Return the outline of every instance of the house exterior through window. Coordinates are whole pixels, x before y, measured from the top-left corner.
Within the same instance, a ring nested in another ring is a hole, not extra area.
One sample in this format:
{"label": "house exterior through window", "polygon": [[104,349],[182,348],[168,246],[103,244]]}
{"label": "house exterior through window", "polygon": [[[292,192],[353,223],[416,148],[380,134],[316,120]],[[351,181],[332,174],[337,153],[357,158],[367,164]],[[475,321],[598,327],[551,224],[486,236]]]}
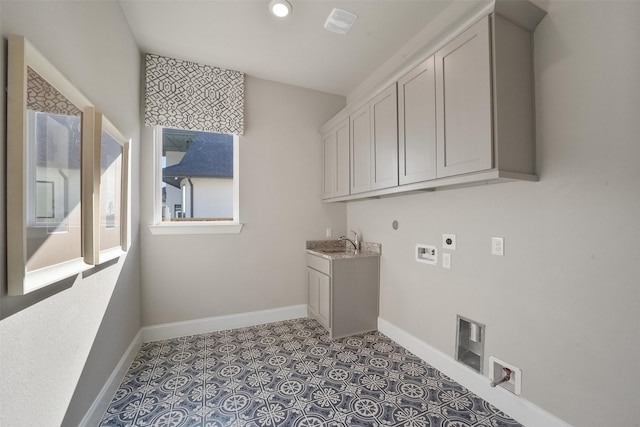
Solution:
{"label": "house exterior through window", "polygon": [[237,136],[210,132],[158,127],[156,131],[156,143],[157,187],[160,191],[157,219],[156,223],[171,224],[202,222],[214,222],[218,224],[238,224],[237,183],[237,161],[236,156]]}

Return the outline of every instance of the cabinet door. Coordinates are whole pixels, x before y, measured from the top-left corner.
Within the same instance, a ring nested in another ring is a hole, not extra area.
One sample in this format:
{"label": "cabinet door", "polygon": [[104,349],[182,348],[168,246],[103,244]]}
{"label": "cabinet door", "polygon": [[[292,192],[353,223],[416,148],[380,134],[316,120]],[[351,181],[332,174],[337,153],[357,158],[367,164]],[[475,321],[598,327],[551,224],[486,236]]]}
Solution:
{"label": "cabinet door", "polygon": [[324,166],[323,199],[341,196],[348,195],[350,190],[349,185],[349,170],[350,166],[349,161],[350,157],[349,148],[349,118],[347,117],[339,123],[322,137],[323,145],[323,162]]}
{"label": "cabinet door", "polygon": [[307,267],[308,287],[308,304],[309,308],[313,313],[317,315],[319,310],[319,283],[318,276],[320,273],[315,270],[311,268]]}
{"label": "cabinet door", "polygon": [[350,169],[349,122],[349,118],[346,118],[337,125],[335,133],[336,147],[336,158],[335,191],[335,196],[342,196],[349,195],[350,191]]}
{"label": "cabinet door", "polygon": [[351,154],[351,194],[359,193],[371,190],[371,176],[370,172],[371,168],[371,134],[369,108],[369,104],[367,104],[354,112],[350,117],[350,132],[351,138],[350,142]]}
{"label": "cabinet door", "polygon": [[331,325],[331,280],[329,276],[307,266],[308,288],[308,305],[309,309],[318,320],[324,326],[329,329]]}
{"label": "cabinet door", "polygon": [[397,86],[394,84],[376,97],[370,103],[371,125],[371,189],[379,189],[392,187],[398,185],[398,125],[397,102]]}
{"label": "cabinet door", "polygon": [[406,184],[436,179],[436,93],[435,84],[434,57],[432,56],[399,80],[398,85],[399,148],[399,184]]}
{"label": "cabinet door", "polygon": [[337,162],[336,151],[337,146],[336,141],[336,132],[332,130],[323,136],[323,155],[324,173],[323,190],[322,195],[323,199],[330,198],[335,196],[335,192],[336,182],[335,184]]}
{"label": "cabinet door", "polygon": [[437,178],[490,169],[492,166],[492,129],[489,18],[485,17],[435,54],[437,113]]}
{"label": "cabinet door", "polygon": [[327,328],[331,328],[331,281],[330,277],[322,273],[318,273],[319,304],[318,313],[320,320]]}

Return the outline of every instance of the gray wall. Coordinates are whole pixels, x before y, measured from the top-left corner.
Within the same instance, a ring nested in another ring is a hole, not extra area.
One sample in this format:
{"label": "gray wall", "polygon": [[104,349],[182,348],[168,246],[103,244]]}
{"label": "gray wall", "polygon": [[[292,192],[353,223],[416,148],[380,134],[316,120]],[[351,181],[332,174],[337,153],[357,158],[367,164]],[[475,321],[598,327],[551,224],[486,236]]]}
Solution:
{"label": "gray wall", "polygon": [[[342,97],[259,79],[248,76],[246,80],[245,119],[245,135],[240,138],[240,221],[246,225],[241,233],[232,235],[152,236],[145,224],[152,223],[151,190],[142,194],[143,224],[141,228],[143,293],[143,325],[152,325],[306,304],[307,293],[304,254],[305,240],[324,238],[325,227],[332,227],[336,236],[345,231],[346,207],[342,204],[325,204],[321,203],[322,157],[320,138],[317,129],[344,106],[346,100]],[[143,132],[142,169],[142,184],[144,188],[152,189],[152,156],[150,127]]]}
{"label": "gray wall", "polygon": [[[0,322],[0,364],[2,368],[0,386],[0,425],[5,426],[60,426],[67,411],[71,426],[77,423],[101,388],[140,327],[139,192],[139,121],[140,54],[117,2],[23,2],[1,1],[0,7],[3,42],[0,69],[5,82],[6,37],[10,34],[22,34],[111,120],[124,135],[132,138],[132,245],[129,253],[117,262],[64,282],[22,297],[8,297],[6,293],[5,246],[0,247],[2,264],[0,305],[3,318]],[[0,176],[0,237],[5,240],[5,173]],[[5,117],[5,92],[1,91],[0,117]],[[4,143],[0,155],[0,164],[4,165],[6,152]],[[1,120],[1,135],[5,135],[5,121]]]}
{"label": "gray wall", "polygon": [[[637,387],[640,382],[640,283],[640,163],[640,92],[637,85],[640,74],[640,2],[551,2],[546,16],[535,32],[538,183],[511,183],[348,203],[348,227],[361,230],[365,239],[382,243],[381,274],[381,317],[453,357],[456,313],[486,324],[486,352],[523,369],[522,397],[576,426],[638,426],[640,415]],[[457,233],[458,249],[452,252],[452,270],[416,263],[412,255],[416,243],[441,245],[442,233]],[[490,256],[490,237],[505,237],[505,257]],[[401,223],[397,232],[390,225],[396,219]]]}
{"label": "gray wall", "polygon": [[[382,242],[381,277],[381,316],[453,357],[456,313],[487,324],[487,352],[523,369],[523,397],[577,426],[637,425],[640,418],[635,387],[639,383],[640,301],[640,248],[640,194],[639,93],[640,53],[636,45],[640,37],[640,4],[636,2],[552,2],[535,35],[538,163],[539,183],[514,183],[347,203],[326,206],[320,202],[321,144],[316,129],[344,105],[344,98],[247,77],[246,135],[240,141],[241,220],[246,226],[240,235],[181,236],[151,236],[145,224],[152,222],[149,190],[140,195],[137,165],[141,163],[144,188],[151,188],[150,131],[143,128],[142,163],[139,142],[139,54],[116,2],[0,2],[0,26],[3,37],[15,32],[26,36],[133,141],[132,224],[133,245],[127,257],[91,275],[27,297],[0,296],[0,367],[0,425],[73,425],[80,419],[140,327],[139,267],[142,263],[144,325],[152,325],[305,303],[303,240],[324,237],[324,227],[334,227],[334,237],[352,228],[361,230],[366,240]],[[412,260],[415,243],[440,244],[442,233],[458,233],[451,270],[419,264]],[[491,236],[504,236],[506,257],[490,256],[489,245]],[[0,174],[0,224],[5,224],[4,174]],[[142,197],[142,242],[138,245],[138,197]],[[0,260],[4,272],[6,247],[2,246]],[[390,227],[395,218],[401,223],[398,232]],[[0,165],[6,162],[4,149],[0,151]],[[3,92],[0,115],[5,115]]]}

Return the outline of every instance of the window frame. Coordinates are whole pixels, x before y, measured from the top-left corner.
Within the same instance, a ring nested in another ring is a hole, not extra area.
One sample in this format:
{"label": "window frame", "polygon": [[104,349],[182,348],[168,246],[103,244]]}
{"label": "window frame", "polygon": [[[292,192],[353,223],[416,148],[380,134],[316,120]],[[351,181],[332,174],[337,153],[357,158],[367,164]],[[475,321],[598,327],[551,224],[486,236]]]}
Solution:
{"label": "window frame", "polygon": [[153,223],[148,227],[153,235],[182,235],[205,234],[239,234],[244,226],[239,220],[239,136],[233,134],[233,221],[218,221],[197,219],[193,221],[162,221],[162,130],[166,127],[160,126],[153,126],[153,188]]}
{"label": "window frame", "polygon": [[[86,147],[83,161],[92,166],[85,169],[86,177],[85,181],[92,184],[86,185],[83,194],[87,208],[83,217],[86,229],[92,231],[84,235],[84,254],[85,262],[94,265],[98,265],[119,257],[129,251],[131,239],[130,222],[130,151],[131,139],[126,138],[102,112],[94,111],[94,120],[93,124],[94,136],[92,149]],[[102,170],[103,133],[107,134],[113,141],[119,145],[120,153],[120,171],[116,179],[119,196],[119,206],[118,212],[119,224],[116,230],[109,232],[102,222],[102,202],[105,195],[104,178]],[[118,242],[113,244],[113,237],[117,237]],[[111,238],[112,244],[107,243]]]}
{"label": "window frame", "polygon": [[[130,238],[129,201],[129,141],[101,113],[97,113],[93,104],[23,36],[10,35],[8,49],[7,93],[7,205],[11,207],[11,214],[7,218],[7,241],[11,242],[7,251],[7,294],[12,295],[24,295],[77,275],[103,262],[124,255],[129,247]],[[119,177],[116,173],[120,196],[119,229],[101,246],[100,213],[99,209],[101,174],[100,166],[101,138],[103,127],[121,147],[121,159]],[[49,205],[43,212],[38,212],[40,197],[37,189],[39,184],[49,184],[42,200]],[[66,125],[53,117],[79,117],[79,127],[72,133],[67,119]],[[46,144],[55,138],[55,149],[45,148],[46,155],[42,155],[38,143],[42,135]],[[44,131],[39,127],[38,118],[41,113],[46,121]],[[49,119],[53,125],[53,131],[49,131]],[[107,246],[116,239],[114,246]],[[56,165],[62,155],[62,163]]]}

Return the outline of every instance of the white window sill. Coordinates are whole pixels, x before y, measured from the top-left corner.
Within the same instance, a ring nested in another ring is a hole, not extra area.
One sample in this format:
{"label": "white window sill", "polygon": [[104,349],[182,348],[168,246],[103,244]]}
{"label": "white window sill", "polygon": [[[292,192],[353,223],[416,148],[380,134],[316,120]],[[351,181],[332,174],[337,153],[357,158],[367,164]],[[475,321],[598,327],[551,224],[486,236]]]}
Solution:
{"label": "white window sill", "polygon": [[100,251],[98,257],[98,265],[110,261],[126,254],[126,252],[119,247],[115,247],[117,248],[113,248],[106,250]]}
{"label": "white window sill", "polygon": [[187,223],[183,222],[177,223],[169,223],[171,222],[153,225],[149,225],[149,229],[153,235],[194,235],[217,234],[240,234],[244,224],[240,223],[206,223],[201,222]]}
{"label": "white window sill", "polygon": [[25,275],[22,294],[26,294],[78,274],[91,268],[94,266],[85,263],[81,257],[77,259],[57,264],[28,272]]}

